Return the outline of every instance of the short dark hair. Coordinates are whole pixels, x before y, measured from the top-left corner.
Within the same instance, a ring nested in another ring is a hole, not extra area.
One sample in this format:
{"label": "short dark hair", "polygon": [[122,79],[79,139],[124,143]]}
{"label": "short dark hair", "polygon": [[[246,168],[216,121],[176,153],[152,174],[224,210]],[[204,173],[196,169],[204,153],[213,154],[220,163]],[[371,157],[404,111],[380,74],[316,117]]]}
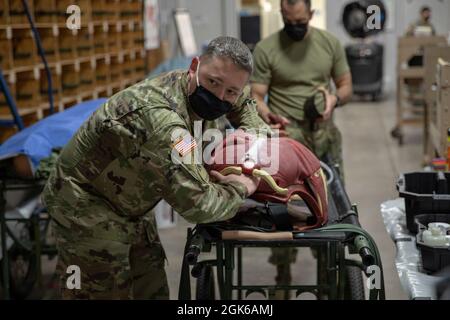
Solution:
{"label": "short dark hair", "polygon": [[427,12],[425,11],[431,12],[431,8],[427,6],[423,6],[425,7],[422,7],[421,12],[422,13]]}
{"label": "short dark hair", "polygon": [[240,40],[236,38],[228,36],[219,36],[211,41],[202,57],[223,57],[230,58],[233,62],[233,63],[246,71],[252,75],[253,69],[253,57],[251,52],[249,48]]}
{"label": "short dark hair", "polygon": [[281,0],[280,5],[282,5],[285,1],[289,4],[287,5],[294,5],[301,1],[305,3],[306,6],[310,11],[311,7],[311,0],[285,0]]}

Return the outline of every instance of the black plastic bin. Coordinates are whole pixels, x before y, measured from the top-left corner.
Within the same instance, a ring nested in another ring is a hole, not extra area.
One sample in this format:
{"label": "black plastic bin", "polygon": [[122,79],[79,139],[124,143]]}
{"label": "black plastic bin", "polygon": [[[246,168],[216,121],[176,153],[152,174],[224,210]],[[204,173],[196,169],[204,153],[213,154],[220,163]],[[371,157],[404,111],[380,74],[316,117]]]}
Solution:
{"label": "black plastic bin", "polygon": [[[422,235],[420,232],[416,237],[417,246],[421,253],[422,261],[422,266],[425,271],[434,272],[441,270],[450,265],[450,248],[438,247],[432,247],[425,245],[422,241]],[[427,227],[429,223],[437,222],[450,223],[450,214],[428,214],[424,215],[418,215],[414,218],[417,225],[421,224],[426,227]]]}
{"label": "black plastic bin", "polygon": [[422,214],[450,214],[450,172],[416,172],[401,175],[397,183],[397,188],[399,192],[399,195],[405,199],[405,207],[407,227],[410,232],[417,233],[417,226],[414,220],[414,216]]}
{"label": "black plastic bin", "polygon": [[348,63],[352,74],[353,92],[356,95],[365,95],[370,94],[375,102],[377,100],[381,97],[383,88],[383,61],[384,47],[377,43],[357,43],[349,45],[345,48]]}

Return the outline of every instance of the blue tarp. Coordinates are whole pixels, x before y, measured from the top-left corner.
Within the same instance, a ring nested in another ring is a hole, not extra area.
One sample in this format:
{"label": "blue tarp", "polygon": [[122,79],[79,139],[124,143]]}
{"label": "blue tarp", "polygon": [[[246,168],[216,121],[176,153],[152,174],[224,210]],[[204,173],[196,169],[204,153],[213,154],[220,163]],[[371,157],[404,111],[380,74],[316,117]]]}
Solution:
{"label": "blue tarp", "polygon": [[53,148],[59,148],[68,143],[71,138],[79,128],[90,116],[98,108],[108,100],[106,99],[97,99],[78,104],[66,110],[43,119],[37,123],[19,132],[0,145],[0,160],[13,157],[19,154],[23,154],[29,157],[34,173],[41,160],[49,156]]}

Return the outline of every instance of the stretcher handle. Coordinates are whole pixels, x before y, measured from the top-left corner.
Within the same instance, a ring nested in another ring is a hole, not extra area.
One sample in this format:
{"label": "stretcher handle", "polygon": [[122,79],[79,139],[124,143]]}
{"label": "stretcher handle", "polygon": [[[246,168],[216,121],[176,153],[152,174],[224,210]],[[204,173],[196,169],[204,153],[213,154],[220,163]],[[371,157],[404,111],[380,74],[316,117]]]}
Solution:
{"label": "stretcher handle", "polygon": [[190,265],[195,265],[202,250],[204,245],[204,241],[203,237],[197,234],[193,237],[185,255],[186,262]]}
{"label": "stretcher handle", "polygon": [[368,241],[364,236],[360,235],[358,235],[354,240],[354,244],[356,248],[356,249],[360,256],[364,265],[366,266],[370,266],[374,264],[375,262],[375,258],[370,248]]}
{"label": "stretcher handle", "polygon": [[287,240],[293,240],[293,236],[292,232],[258,232],[254,231],[234,230],[229,230],[225,231],[222,231],[222,240],[276,240],[280,241]]}
{"label": "stretcher handle", "polygon": [[195,265],[197,262],[198,257],[200,253],[200,249],[197,247],[190,247],[188,250],[188,251],[185,256],[186,260],[187,261],[189,265]]}

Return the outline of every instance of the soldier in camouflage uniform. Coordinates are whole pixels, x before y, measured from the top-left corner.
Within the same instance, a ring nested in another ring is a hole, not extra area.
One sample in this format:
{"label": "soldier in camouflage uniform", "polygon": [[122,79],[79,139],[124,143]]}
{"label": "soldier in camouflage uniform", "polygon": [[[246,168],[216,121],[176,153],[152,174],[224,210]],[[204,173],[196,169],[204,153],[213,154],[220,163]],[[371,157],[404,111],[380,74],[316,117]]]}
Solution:
{"label": "soldier in camouflage uniform", "polygon": [[[251,78],[252,93],[258,104],[258,110],[262,118],[274,128],[283,129],[286,134],[307,146],[320,158],[327,154],[331,156],[333,161],[340,165],[342,174],[342,161],[341,134],[333,122],[332,116],[335,108],[349,100],[352,90],[351,75],[343,47],[335,37],[328,32],[308,26],[313,14],[310,0],[281,0],[281,10],[285,27],[257,44],[254,51],[255,70]],[[290,263],[295,262],[297,249],[292,248],[274,250],[269,261],[277,266],[278,274],[276,281],[280,284],[290,284]],[[325,89],[324,101],[316,103],[317,110],[323,117],[312,125],[305,108],[306,102],[312,97],[320,97],[322,89]],[[336,85],[336,94],[329,93],[331,79]],[[267,105],[264,98],[268,95],[269,99]]]}
{"label": "soldier in camouflage uniform", "polygon": [[[169,299],[169,292],[164,268],[165,254],[158,235],[153,208],[163,198],[190,223],[205,223],[226,220],[234,216],[245,198],[255,191],[259,181],[252,177],[231,175],[225,177],[213,172],[215,183],[201,164],[176,163],[172,161],[173,142],[172,131],[182,128],[193,134],[193,121],[209,118],[205,127],[212,127],[216,118],[226,112],[231,123],[243,129],[269,128],[258,115],[255,102],[249,97],[249,88],[245,88],[252,70],[252,55],[246,46],[238,40],[230,37],[219,37],[211,42],[205,54],[199,58],[194,58],[189,71],[174,71],[151,80],[145,80],[114,95],[88,119],[63,150],[44,190],[43,198],[54,221],[59,255],[57,270],[61,277],[62,298],[99,299]],[[68,278],[67,268],[71,265],[79,266],[81,273],[81,289],[70,290],[65,286]]]}

